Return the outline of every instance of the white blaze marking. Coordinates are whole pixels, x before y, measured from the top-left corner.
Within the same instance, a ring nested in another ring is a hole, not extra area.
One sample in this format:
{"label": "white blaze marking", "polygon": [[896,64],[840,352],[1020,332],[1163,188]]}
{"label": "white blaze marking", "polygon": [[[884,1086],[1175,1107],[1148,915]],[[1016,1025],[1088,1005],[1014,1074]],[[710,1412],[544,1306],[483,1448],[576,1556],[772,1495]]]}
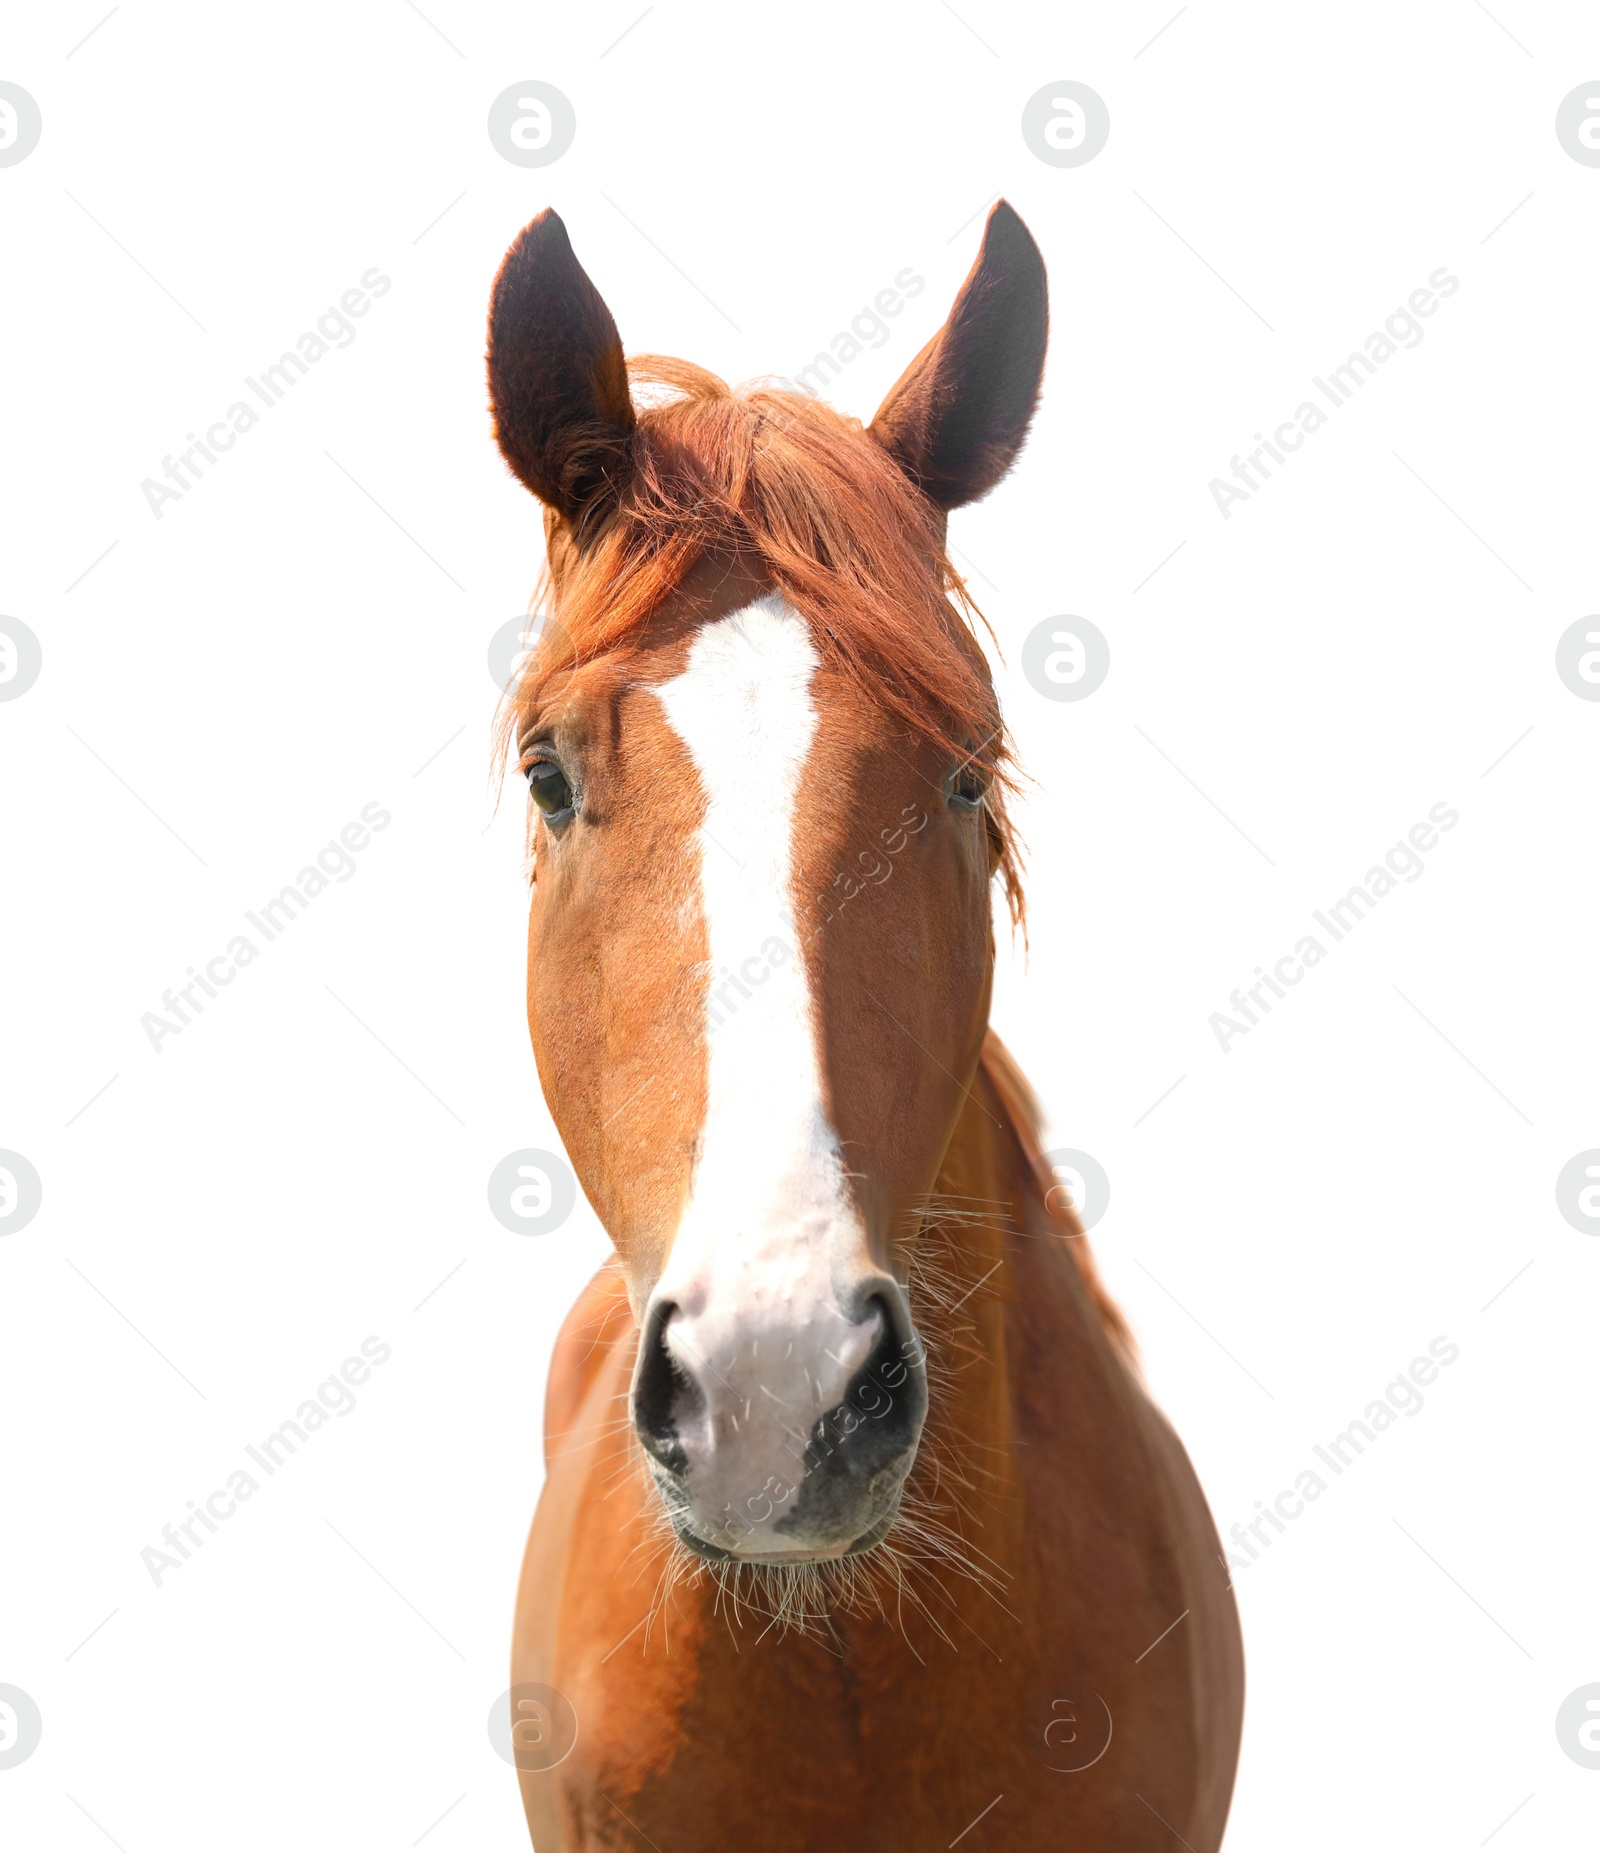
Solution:
{"label": "white blaze marking", "polygon": [[709,1408],[702,1429],[682,1436],[694,1464],[690,1485],[709,1518],[731,1503],[759,1530],[742,1548],[785,1549],[785,1538],[760,1528],[761,1502],[744,1509],[768,1473],[798,1484],[806,1433],[837,1402],[876,1342],[881,1320],[849,1325],[834,1295],[834,1258],[862,1249],[859,1221],[844,1184],[837,1137],[826,1120],[811,995],[791,901],[792,849],[805,770],[817,719],[809,688],[820,659],[803,618],[775,594],[699,630],[682,673],[654,690],[696,765],[707,803],[698,843],[704,918],[710,960],[706,1113],[690,1196],[656,1293],[679,1308],[667,1331],[667,1345],[703,1388]]}

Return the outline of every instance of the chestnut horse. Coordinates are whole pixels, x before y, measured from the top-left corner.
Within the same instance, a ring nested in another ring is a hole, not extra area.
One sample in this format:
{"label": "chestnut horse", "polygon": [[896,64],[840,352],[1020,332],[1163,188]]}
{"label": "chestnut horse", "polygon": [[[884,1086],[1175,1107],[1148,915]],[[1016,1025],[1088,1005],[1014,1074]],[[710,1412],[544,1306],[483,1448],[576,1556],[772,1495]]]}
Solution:
{"label": "chestnut horse", "polygon": [[1127,1336],[1044,1156],[1029,1088],[987,1025],[993,963],[992,882],[1020,909],[1008,739],[945,538],[946,512],[991,490],[1018,456],[1040,389],[1047,325],[1044,266],[1020,218],[1002,202],[950,314],[865,429],[797,389],[728,387],[685,362],[624,358],[614,322],[550,211],[512,245],[492,291],[488,367],[497,441],[513,472],[544,504],[550,618],[506,708],[533,799],[527,1014],[543,1090],[572,1164],[616,1251],[567,1318],[550,1368],[542,1490],[514,1620],[512,1742],[535,1848],[827,1853],[945,1847],[1212,1853],[1225,1827],[1241,1728],[1242,1660],[1234,1603],[1210,1513],[1182,1445],[1141,1386]]}

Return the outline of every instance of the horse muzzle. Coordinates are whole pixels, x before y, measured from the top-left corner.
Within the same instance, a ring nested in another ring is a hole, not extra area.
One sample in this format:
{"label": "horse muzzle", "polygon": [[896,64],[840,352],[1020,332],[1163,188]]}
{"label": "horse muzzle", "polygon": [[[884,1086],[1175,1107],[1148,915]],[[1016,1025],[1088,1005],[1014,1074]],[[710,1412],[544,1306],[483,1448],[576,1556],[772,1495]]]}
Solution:
{"label": "horse muzzle", "polygon": [[686,1306],[657,1292],[647,1311],[630,1395],[633,1424],[675,1533],[685,1547],[708,1560],[772,1564],[825,1561],[859,1553],[879,1543],[894,1522],[927,1411],[926,1359],[899,1285],[887,1276],[870,1276],[848,1295],[846,1308],[830,1300],[798,1320],[785,1300],[776,1317],[723,1321],[708,1305]]}

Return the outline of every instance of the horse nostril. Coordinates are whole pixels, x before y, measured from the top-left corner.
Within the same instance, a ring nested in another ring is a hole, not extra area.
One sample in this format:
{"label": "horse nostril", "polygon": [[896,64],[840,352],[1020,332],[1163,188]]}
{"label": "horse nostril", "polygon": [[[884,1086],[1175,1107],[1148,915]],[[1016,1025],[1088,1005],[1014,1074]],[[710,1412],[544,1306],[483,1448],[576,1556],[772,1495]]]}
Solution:
{"label": "horse nostril", "polygon": [[817,1424],[812,1441],[813,1450],[830,1453],[842,1446],[855,1473],[872,1473],[914,1447],[927,1411],[927,1388],[923,1349],[901,1295],[878,1291],[866,1298],[863,1310],[877,1307],[882,1327],[871,1353],[854,1376],[841,1402]]}
{"label": "horse nostril", "polygon": [[663,1301],[651,1306],[641,1335],[631,1392],[633,1423],[642,1446],[661,1466],[680,1480],[688,1474],[688,1460],[677,1428],[680,1406],[699,1397],[698,1387],[681,1373],[671,1356],[666,1343],[667,1327],[679,1309],[671,1302]]}
{"label": "horse nostril", "polygon": [[902,1385],[910,1378],[924,1379],[926,1360],[922,1340],[911,1319],[909,1307],[902,1292],[878,1290],[869,1295],[865,1305],[879,1310],[883,1328],[865,1368],[891,1387]]}

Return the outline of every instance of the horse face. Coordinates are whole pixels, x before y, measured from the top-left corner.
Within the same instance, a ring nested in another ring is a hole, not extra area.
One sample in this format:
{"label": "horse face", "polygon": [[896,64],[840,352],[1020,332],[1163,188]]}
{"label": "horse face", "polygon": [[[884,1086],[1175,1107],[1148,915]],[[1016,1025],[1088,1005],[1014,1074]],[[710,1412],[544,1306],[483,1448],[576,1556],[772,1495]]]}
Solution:
{"label": "horse face", "polygon": [[[988,894],[994,854],[978,766],[914,730],[831,657],[755,557],[708,554],[637,628],[548,675],[519,719],[519,744],[537,813],[528,985],[529,1022],[544,1091],[575,1168],[621,1256],[640,1329],[630,1414],[668,1516],[681,1543],[708,1558],[771,1563],[823,1560],[870,1548],[891,1526],[927,1410],[926,1372],[905,1291],[910,1242],[966,1096],[985,1032],[992,957]],[[507,460],[552,507],[558,624],[563,573],[605,527],[607,499],[625,479],[633,412],[616,393],[609,317],[545,214],[507,256],[491,318],[491,385]],[[872,434],[938,507],[981,493],[1015,456],[1037,388],[1044,310],[1037,254],[1013,215],[1002,228],[1013,272],[1036,277],[1037,342],[1023,342],[1024,388],[1003,369],[974,403],[970,358],[994,359],[962,311],[969,297],[1011,303],[982,256],[948,324],[890,395]],[[529,383],[523,352],[531,319],[558,387],[556,415]],[[562,451],[561,418],[577,418],[572,454]],[[557,364],[545,350],[593,346]]]}
{"label": "horse face", "polygon": [[778,1558],[836,1554],[874,1539],[891,1519],[926,1409],[925,1369],[904,1293],[905,1238],[932,1184],[976,1062],[987,1014],[990,962],[988,837],[970,785],[822,665],[806,624],[777,594],[738,590],[671,640],[578,670],[540,731],[534,766],[557,768],[572,801],[543,822],[530,930],[529,1011],[542,1080],[567,1148],[626,1265],[642,1331],[633,1388],[633,1420],[681,1539],[704,1552]]}

